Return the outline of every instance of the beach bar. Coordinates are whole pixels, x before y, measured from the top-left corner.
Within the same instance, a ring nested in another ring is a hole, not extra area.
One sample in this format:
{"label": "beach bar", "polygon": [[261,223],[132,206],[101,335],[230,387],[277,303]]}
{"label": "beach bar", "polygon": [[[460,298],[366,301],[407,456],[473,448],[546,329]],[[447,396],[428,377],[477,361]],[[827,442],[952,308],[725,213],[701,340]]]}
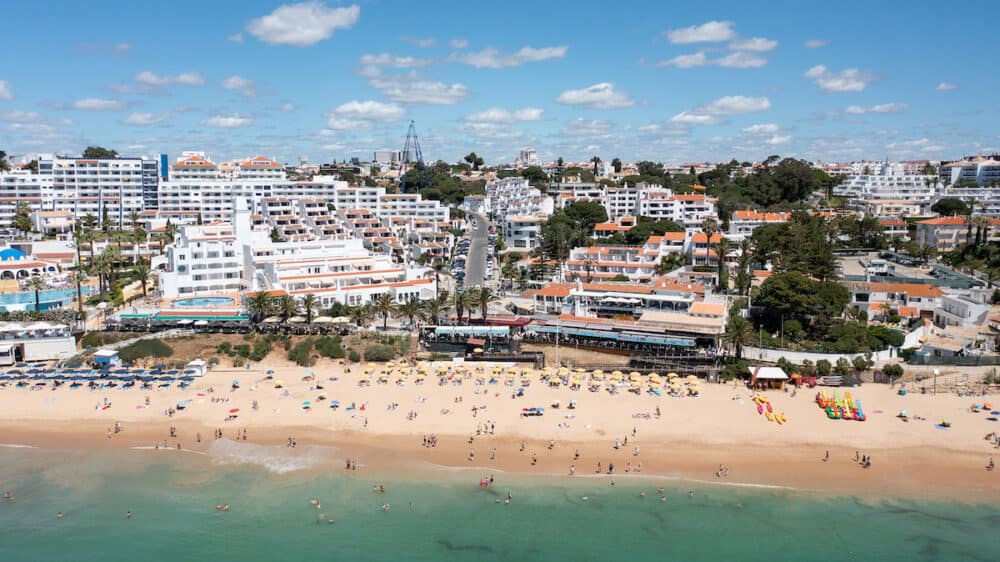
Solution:
{"label": "beach bar", "polygon": [[781,389],[789,378],[787,374],[779,367],[757,366],[748,367],[750,374],[750,384],[755,388],[762,388]]}
{"label": "beach bar", "polygon": [[76,344],[68,325],[43,322],[20,323],[14,322],[0,322],[0,365],[7,365],[23,361],[46,361],[58,359],[67,359],[76,353]]}
{"label": "beach bar", "polygon": [[92,362],[96,368],[106,368],[121,365],[121,360],[117,351],[112,349],[100,349],[93,354]]}

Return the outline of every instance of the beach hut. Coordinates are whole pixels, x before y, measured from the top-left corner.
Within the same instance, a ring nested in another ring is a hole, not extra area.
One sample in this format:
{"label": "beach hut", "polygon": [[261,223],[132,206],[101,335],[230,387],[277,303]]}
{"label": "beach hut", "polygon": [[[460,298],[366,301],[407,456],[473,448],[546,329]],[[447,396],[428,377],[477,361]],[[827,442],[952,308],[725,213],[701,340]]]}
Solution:
{"label": "beach hut", "polygon": [[94,353],[92,360],[93,365],[97,368],[108,368],[121,365],[122,362],[118,354],[117,350],[109,349],[100,349]]}
{"label": "beach hut", "polygon": [[207,363],[201,359],[195,359],[186,364],[183,371],[185,375],[200,376],[206,375],[207,370]]}
{"label": "beach hut", "polygon": [[780,367],[760,366],[749,366],[750,378],[751,385],[756,388],[764,388],[781,389],[789,377]]}

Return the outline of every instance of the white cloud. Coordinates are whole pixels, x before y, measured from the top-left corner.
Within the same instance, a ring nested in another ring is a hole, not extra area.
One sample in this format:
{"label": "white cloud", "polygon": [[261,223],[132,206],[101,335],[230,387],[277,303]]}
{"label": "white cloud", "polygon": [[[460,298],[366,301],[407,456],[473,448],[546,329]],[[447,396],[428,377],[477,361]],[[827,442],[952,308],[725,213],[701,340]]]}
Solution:
{"label": "white cloud", "polygon": [[479,68],[496,68],[515,67],[526,63],[554,59],[560,59],[565,57],[567,50],[567,46],[560,46],[537,48],[526,46],[515,52],[509,53],[502,53],[493,48],[488,48],[478,52],[460,53],[453,54],[450,59]]}
{"label": "white cloud", "polygon": [[422,59],[406,56],[397,56],[386,53],[380,54],[365,54],[360,57],[360,62],[365,65],[382,66],[397,68],[419,67],[429,65],[432,61],[426,59]]}
{"label": "white cloud", "polygon": [[815,84],[824,92],[859,92],[864,90],[868,84],[875,80],[875,76],[855,68],[848,68],[837,72],[831,71],[823,65],[816,65],[808,70],[803,76],[813,79]]}
{"label": "white cloud", "polygon": [[701,51],[696,53],[679,55],[671,59],[656,63],[656,67],[671,66],[679,68],[691,68],[712,65],[730,68],[758,68],[767,64],[768,60],[755,52],[745,51],[736,51],[720,58],[709,58],[705,52]]}
{"label": "white cloud", "polygon": [[561,93],[556,100],[559,104],[576,105],[600,109],[612,109],[630,107],[635,103],[626,92],[616,91],[613,83],[603,82],[582,89],[568,90]]}
{"label": "white cloud", "polygon": [[754,113],[767,110],[771,107],[771,103],[767,97],[727,96],[715,100],[710,103],[696,108],[690,111],[682,112],[672,117],[670,121],[675,123],[708,125],[721,123],[720,116]]}
{"label": "white cloud", "polygon": [[293,111],[297,108],[296,107],[295,105],[289,102],[287,102],[280,106],[280,110],[283,112],[288,112]]}
{"label": "white cloud", "polygon": [[780,129],[778,125],[774,124],[756,124],[742,129],[742,132],[749,134],[776,134]]}
{"label": "white cloud", "polygon": [[346,119],[335,116],[329,116],[327,123],[327,130],[332,131],[342,131],[340,130],[356,131],[368,129],[372,125],[370,121],[351,119]]}
{"label": "white cloud", "polygon": [[665,66],[674,66],[678,68],[690,68],[703,66],[713,62],[708,58],[704,52],[698,52],[696,53],[679,55],[671,59],[658,62],[656,66],[660,67]]}
{"label": "white cloud", "polygon": [[820,48],[826,46],[829,42],[823,39],[811,39],[804,42],[804,46],[811,49]]}
{"label": "white cloud", "polygon": [[456,38],[449,41],[449,45],[452,49],[456,49],[458,50],[466,48],[469,44],[468,40],[461,38]]}
{"label": "white cloud", "polygon": [[419,78],[414,73],[406,75],[374,76],[369,80],[369,84],[392,101],[411,104],[442,105],[449,105],[457,103],[465,99],[468,94],[468,89],[464,84],[458,83],[449,84],[438,81],[433,81]]}
{"label": "white cloud", "polygon": [[492,108],[479,112],[474,113],[466,116],[465,120],[469,122],[490,123],[496,123],[500,124],[516,122],[531,121],[536,121],[542,118],[543,109],[527,107],[514,111],[510,111],[500,108]]}
{"label": "white cloud", "polygon": [[422,48],[431,47],[437,44],[437,39],[432,37],[424,38],[420,38],[405,36],[399,38],[405,42],[410,43],[417,46]]}
{"label": "white cloud", "polygon": [[14,95],[12,90],[9,85],[5,80],[0,80],[0,100],[8,101],[13,99]]}
{"label": "white cloud", "polygon": [[942,82],[937,85],[935,89],[939,91],[949,91],[953,90],[958,89],[958,86],[954,84]]}
{"label": "white cloud", "polygon": [[172,76],[168,75],[162,76],[156,74],[150,71],[144,71],[135,76],[135,81],[146,86],[156,87],[179,84],[180,85],[200,85],[204,84],[205,80],[200,74],[193,72],[180,73]]}
{"label": "white cloud", "polygon": [[845,114],[859,115],[867,113],[894,113],[901,112],[906,109],[907,104],[893,102],[891,103],[880,104],[869,107],[867,107],[856,105],[851,105],[844,109]]}
{"label": "white cloud", "polygon": [[401,107],[395,104],[389,104],[376,101],[360,101],[355,100],[345,103],[334,109],[332,113],[339,118],[372,121],[394,121],[402,118],[405,114],[405,110]]}
{"label": "white cloud", "polygon": [[227,40],[232,42],[239,43],[243,43],[244,39],[242,31],[234,34],[227,37]]}
{"label": "white cloud", "polygon": [[73,109],[84,110],[104,111],[111,110],[120,110],[125,108],[126,104],[120,100],[103,98],[86,98],[75,101],[72,105]]}
{"label": "white cloud", "polygon": [[80,48],[85,52],[96,55],[102,55],[106,54],[110,55],[114,58],[119,58],[129,53],[132,47],[127,43],[84,43]]}
{"label": "white cloud", "polygon": [[715,20],[699,25],[682,28],[669,30],[665,32],[665,36],[671,43],[678,44],[686,44],[704,42],[720,42],[729,40],[733,38],[735,34],[732,29],[732,22],[726,21],[713,21]]}
{"label": "white cloud", "polygon": [[737,51],[719,59],[717,62],[719,66],[731,68],[758,68],[766,65],[768,60],[752,52]]}
{"label": "white cloud", "polygon": [[696,112],[681,112],[670,119],[671,122],[676,123],[694,125],[712,125],[717,124],[721,121],[716,117],[711,115],[695,113]]}
{"label": "white cloud", "polygon": [[745,39],[737,39],[731,42],[729,46],[731,50],[738,51],[768,52],[777,47],[779,41],[758,37]]}
{"label": "white cloud", "polygon": [[791,141],[792,137],[787,135],[774,135],[766,140],[766,144],[771,145],[778,145],[787,144]]}
{"label": "white cloud", "polygon": [[612,127],[611,122],[604,120],[590,120],[581,118],[577,118],[566,123],[562,131],[563,134],[571,136],[602,136],[608,134]]}
{"label": "white cloud", "polygon": [[167,118],[169,114],[160,114],[136,112],[129,115],[124,121],[124,124],[136,126],[146,126],[155,124],[161,122]]}
{"label": "white cloud", "polygon": [[360,19],[360,8],[357,4],[341,8],[330,8],[318,0],[306,2],[281,5],[270,14],[251,20],[247,26],[247,31],[263,42],[273,45],[290,45],[300,47],[309,46],[330,38],[335,30],[351,28]]}
{"label": "white cloud", "polygon": [[237,128],[249,126],[253,123],[253,119],[249,117],[238,115],[240,114],[232,114],[230,115],[216,115],[201,121],[201,124],[206,126],[220,128]]}
{"label": "white cloud", "polygon": [[224,89],[238,91],[243,95],[247,97],[252,97],[256,96],[254,81],[237,75],[235,75],[222,80],[221,85]]}
{"label": "white cloud", "polygon": [[4,121],[22,123],[30,123],[42,121],[42,116],[36,112],[16,111],[4,112],[0,112],[0,121]]}
{"label": "white cloud", "polygon": [[894,103],[889,103],[876,105],[871,107],[870,110],[871,112],[880,113],[891,113],[902,112],[908,105],[904,103]]}

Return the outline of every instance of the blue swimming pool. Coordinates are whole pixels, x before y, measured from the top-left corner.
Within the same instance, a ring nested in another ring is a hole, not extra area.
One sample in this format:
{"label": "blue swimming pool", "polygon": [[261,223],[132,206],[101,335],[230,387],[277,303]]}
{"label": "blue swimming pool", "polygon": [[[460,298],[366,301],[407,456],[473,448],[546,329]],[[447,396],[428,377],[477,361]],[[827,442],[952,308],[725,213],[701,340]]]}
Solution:
{"label": "blue swimming pool", "polygon": [[[39,291],[40,310],[45,310],[67,306],[75,300],[77,293],[75,289],[56,289]],[[35,296],[33,290],[14,293],[0,294],[0,311],[35,310]],[[91,287],[83,287],[82,291],[85,298],[94,292]]]}
{"label": "blue swimming pool", "polygon": [[173,306],[182,307],[210,307],[231,305],[236,301],[232,298],[228,297],[195,297],[193,298],[189,298],[174,300],[172,303]]}

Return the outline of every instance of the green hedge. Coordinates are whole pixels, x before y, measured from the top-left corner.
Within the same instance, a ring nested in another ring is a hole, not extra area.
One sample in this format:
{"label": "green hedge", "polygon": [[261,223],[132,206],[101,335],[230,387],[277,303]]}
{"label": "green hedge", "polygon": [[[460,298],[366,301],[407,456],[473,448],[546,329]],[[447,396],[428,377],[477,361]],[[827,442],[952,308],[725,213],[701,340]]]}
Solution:
{"label": "green hedge", "polygon": [[124,363],[132,363],[141,358],[153,357],[160,358],[170,357],[173,352],[171,347],[161,340],[155,339],[147,339],[138,341],[120,349],[118,354]]}
{"label": "green hedge", "polygon": [[395,359],[397,355],[397,350],[393,347],[389,345],[377,344],[369,344],[364,351],[365,360],[371,362],[383,362]]}

